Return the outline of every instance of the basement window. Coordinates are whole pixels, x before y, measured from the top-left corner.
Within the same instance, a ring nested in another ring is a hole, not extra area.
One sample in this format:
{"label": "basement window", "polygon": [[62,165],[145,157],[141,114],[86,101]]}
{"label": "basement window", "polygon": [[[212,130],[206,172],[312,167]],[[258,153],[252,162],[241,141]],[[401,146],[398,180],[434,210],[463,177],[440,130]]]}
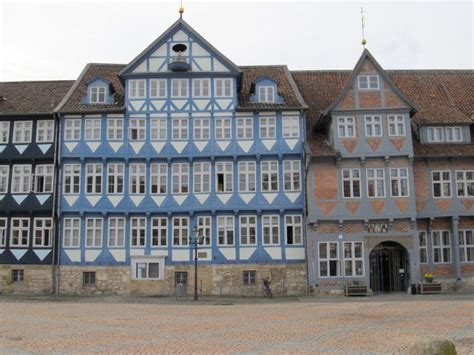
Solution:
{"label": "basement window", "polygon": [[175,285],[188,285],[188,272],[186,271],[179,271],[175,272]]}
{"label": "basement window", "polygon": [[22,283],[24,280],[24,270],[22,269],[13,269],[12,272],[12,282],[15,283]]}
{"label": "basement window", "polygon": [[96,283],[96,272],[83,272],[83,286],[94,286]]}
{"label": "basement window", "polygon": [[243,271],[243,285],[246,286],[251,286],[256,284],[256,271],[254,270],[250,270],[246,271]]}

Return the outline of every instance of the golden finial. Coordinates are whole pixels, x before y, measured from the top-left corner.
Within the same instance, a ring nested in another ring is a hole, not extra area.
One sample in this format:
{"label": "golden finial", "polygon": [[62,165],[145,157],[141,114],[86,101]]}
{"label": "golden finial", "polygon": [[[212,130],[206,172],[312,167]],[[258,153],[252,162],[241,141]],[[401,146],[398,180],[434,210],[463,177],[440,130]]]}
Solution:
{"label": "golden finial", "polygon": [[182,17],[184,12],[184,8],[182,2],[182,0],[181,0],[180,5],[179,11],[180,17],[181,19]]}
{"label": "golden finial", "polygon": [[361,44],[363,45],[364,49],[367,42],[365,38],[365,22],[364,9],[365,8],[361,7],[361,19],[362,35],[362,39]]}

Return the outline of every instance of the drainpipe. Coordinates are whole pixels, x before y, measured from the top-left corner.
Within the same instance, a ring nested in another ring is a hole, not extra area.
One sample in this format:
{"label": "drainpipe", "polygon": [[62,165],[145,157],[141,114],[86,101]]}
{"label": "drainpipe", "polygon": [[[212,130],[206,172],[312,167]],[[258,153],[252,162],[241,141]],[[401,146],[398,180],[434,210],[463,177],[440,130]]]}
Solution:
{"label": "drainpipe", "polygon": [[52,250],[52,261],[51,265],[53,278],[52,279],[52,294],[58,294],[59,278],[59,255],[60,247],[58,223],[58,216],[56,212],[58,196],[59,195],[58,191],[59,189],[58,182],[59,170],[58,163],[59,155],[60,121],[58,113],[54,113],[53,117],[55,121],[55,129],[54,158],[53,167],[54,171],[53,178],[53,194],[52,217],[52,222],[53,226],[52,231],[53,235],[52,242],[53,249]]}
{"label": "drainpipe", "polygon": [[460,259],[459,236],[459,217],[453,217],[451,222],[452,228],[452,241],[453,241],[452,245],[453,247],[452,251],[454,266],[455,276],[455,280],[456,290],[461,284],[461,270]]}

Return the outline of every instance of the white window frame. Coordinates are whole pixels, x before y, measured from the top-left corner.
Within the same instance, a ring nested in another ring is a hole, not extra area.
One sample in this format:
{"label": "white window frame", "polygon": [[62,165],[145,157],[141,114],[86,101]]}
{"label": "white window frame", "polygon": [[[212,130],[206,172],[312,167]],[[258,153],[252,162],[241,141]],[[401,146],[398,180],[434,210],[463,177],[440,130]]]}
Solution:
{"label": "white window frame", "polygon": [[146,96],[146,80],[144,79],[129,79],[128,82],[128,98],[130,99],[141,98],[145,98]]}
{"label": "white window frame", "polygon": [[284,191],[287,192],[301,192],[301,160],[283,160],[282,165],[283,163],[283,179],[284,179],[283,183]]}
{"label": "white window frame", "polygon": [[[419,254],[420,265],[421,264],[428,264],[429,260],[428,259],[428,245],[427,232],[425,231],[418,231]],[[424,258],[421,256],[424,255]]]}
{"label": "white window frame", "polygon": [[[473,198],[474,196],[474,170],[456,170],[456,192],[458,197]],[[468,174],[471,175],[471,178],[468,178]]]}
{"label": "white window frame", "polygon": [[149,96],[151,98],[166,98],[167,96],[167,79],[150,79],[150,86],[149,91],[150,89]]}
{"label": "white window frame", "polygon": [[[35,193],[52,193],[54,185],[54,164],[39,164],[41,165],[36,165],[35,169],[34,184],[34,189]],[[40,189],[40,185],[42,188]]]}
{"label": "white window frame", "polygon": [[[164,280],[164,269],[165,265],[163,257],[140,257],[142,258],[133,257],[131,263],[131,279],[136,281],[147,280]],[[151,271],[151,265],[157,265],[158,270],[158,275],[155,277],[150,277]]]}
{"label": "white window frame", "polygon": [[[81,219],[77,217],[65,217],[63,220],[63,248],[79,248],[81,244]],[[67,222],[71,222],[69,227]]]}
{"label": "white window frame", "polygon": [[[30,231],[30,218],[11,218],[10,237],[10,247],[29,247]],[[20,223],[16,228],[14,225],[16,221]],[[14,239],[18,239],[18,242],[14,243]],[[22,222],[27,222],[26,227]],[[17,232],[17,237],[14,236]],[[25,241],[26,238],[26,243]]]}
{"label": "white window frame", "polygon": [[220,246],[235,246],[235,221],[234,216],[224,215],[217,215],[217,244]]}
{"label": "white window frame", "polygon": [[388,124],[388,135],[391,136],[406,136],[405,117],[404,115],[389,115],[387,116]]}
{"label": "white window frame", "polygon": [[[463,263],[474,263],[474,230],[470,229],[472,230],[459,230],[459,242],[460,262]],[[471,243],[467,243],[467,237],[468,233],[471,237]],[[473,249],[471,253],[468,252],[469,249]],[[471,260],[469,260],[469,255],[471,256]]]}
{"label": "white window frame", "polygon": [[[52,235],[53,227],[52,218],[34,218],[33,223],[34,230],[33,233],[33,247],[51,247],[53,234]],[[37,243],[37,238],[39,238],[41,242]]]}
{"label": "white window frame", "polygon": [[189,118],[187,117],[173,117],[172,120],[172,140],[175,141],[187,141],[189,138]]}
{"label": "white window frame", "polygon": [[108,217],[108,248],[121,248],[125,246],[125,239],[126,219],[123,217],[114,217]]}
{"label": "white window frame", "polygon": [[206,78],[199,78],[197,79],[192,79],[192,88],[193,98],[208,98],[210,97],[211,89],[210,79]]}
{"label": "white window frame", "polygon": [[[318,262],[319,276],[321,278],[335,278],[341,276],[341,267],[339,257],[339,243],[332,241],[326,241],[324,242],[318,242],[318,254],[319,264]],[[336,268],[336,275],[331,275],[331,262],[335,262]],[[336,246],[336,256],[331,256],[331,245]],[[326,264],[327,275],[323,275],[321,265]],[[325,251],[325,257],[321,253],[323,247]]]}
{"label": "white window frame", "polygon": [[434,126],[432,127],[427,127],[427,141],[430,143],[438,143],[443,142],[445,141],[444,132],[444,128],[442,127],[438,127]]}
{"label": "white window frame", "polygon": [[[276,214],[265,214],[267,215],[262,215],[261,219],[262,227],[262,245],[280,245],[280,216]],[[268,241],[266,239],[268,235]],[[275,230],[276,227],[276,232]]]}
{"label": "white window frame", "polygon": [[123,130],[124,132],[124,119],[122,118],[114,117],[110,117],[108,118],[107,119],[107,140],[110,141],[123,141],[124,137]]}
{"label": "white window frame", "polygon": [[[257,215],[239,215],[239,227],[240,245],[257,245]],[[253,237],[253,243],[251,241]],[[250,220],[253,219],[253,223],[252,220]]]}
{"label": "white window frame", "polygon": [[[21,121],[14,121],[13,142],[15,144],[22,144],[31,143],[32,139],[33,123],[33,121],[23,121],[19,120]],[[19,137],[16,136],[19,135]]]}
{"label": "white window frame", "polygon": [[125,182],[125,164],[121,163],[107,163],[107,194],[114,195],[120,195],[124,194]]}
{"label": "white window frame", "polygon": [[[409,197],[410,195],[409,178],[409,172],[408,168],[390,168],[390,183],[391,197]],[[394,192],[394,182],[396,182],[396,185],[398,192],[396,195]],[[403,194],[403,185],[404,187],[403,181],[405,181],[406,190],[406,194]],[[402,177],[402,171],[406,171],[406,175]],[[397,174],[393,175],[394,171]]]}
{"label": "white window frame", "polygon": [[[150,195],[166,195],[168,192],[168,163],[151,163],[150,166]],[[154,191],[154,186],[156,186],[156,191]]]}
{"label": "white window frame", "polygon": [[212,241],[212,217],[210,216],[198,216],[197,219],[196,224],[199,234],[203,236],[203,240],[202,245],[209,246],[211,245]]}
{"label": "white window frame", "polygon": [[9,180],[10,166],[8,165],[0,165],[0,194],[4,194],[8,193],[9,189]]}
{"label": "white window frame", "polygon": [[150,119],[150,140],[153,141],[166,141],[167,139],[167,118],[163,117],[153,117],[153,115]]}
{"label": "white window frame", "polygon": [[0,218],[0,247],[5,247],[6,245],[7,239],[8,219],[6,218]]}
{"label": "white window frame", "polygon": [[[360,169],[347,168],[349,169],[341,169],[342,185],[342,195],[344,199],[361,198],[361,174]],[[345,185],[347,181],[349,184],[349,194],[346,196]],[[357,195],[355,187],[357,183],[359,190]],[[346,176],[346,172],[348,172],[348,176]]]}
{"label": "white window frame", "polygon": [[[81,190],[81,164],[63,164],[63,194],[67,195],[71,195],[80,194]],[[77,187],[77,193],[75,188],[75,187]],[[69,186],[69,191],[67,190]]]}
{"label": "white window frame", "polygon": [[238,191],[241,193],[255,193],[257,189],[256,174],[256,169],[257,169],[255,161],[238,161]]}
{"label": "white window frame", "polygon": [[94,87],[91,87],[90,90],[89,103],[92,104],[104,104],[106,103],[107,93],[107,88],[104,86],[98,86]]}
{"label": "white window frame", "polygon": [[64,124],[64,141],[79,141],[81,138],[81,128],[82,124],[81,119],[65,119]]}
{"label": "white window frame", "polygon": [[211,171],[212,167],[210,162],[195,162],[193,166],[193,191],[195,194],[204,193],[210,193],[211,189]]}
{"label": "white window frame", "polygon": [[[28,164],[17,164],[12,166],[12,171],[11,194],[28,194],[32,192],[32,165]],[[18,185],[16,180],[18,179]]]}
{"label": "white window frame", "polygon": [[176,195],[177,194],[189,194],[189,178],[190,170],[189,163],[179,162],[181,163],[172,163],[172,193]]}
{"label": "white window frame", "polygon": [[[360,241],[356,241],[352,242],[343,242],[343,270],[344,276],[349,277],[364,277],[365,275],[364,247],[364,243]],[[346,273],[346,262],[351,262],[351,274]],[[356,257],[356,244],[360,244],[361,255]],[[360,274],[357,273],[357,262],[361,262],[361,267],[362,273]],[[345,246],[350,244],[350,256],[346,256],[346,251]]]}
{"label": "white window frame", "polygon": [[446,142],[453,143],[458,143],[463,142],[464,138],[463,137],[463,131],[462,127],[458,126],[447,126],[449,127],[445,127],[445,136]]}
{"label": "white window frame", "polygon": [[[233,193],[233,162],[229,161],[220,161],[215,163],[215,168],[216,180],[216,185],[215,189],[216,193]],[[223,181],[222,188],[220,188],[219,181],[219,176],[221,173],[223,176]]]}
{"label": "white window frame", "polygon": [[253,117],[249,116],[250,117],[237,117],[236,130],[237,128],[237,139],[242,140],[253,140]]}
{"label": "white window frame", "polygon": [[[385,169],[381,168],[366,168],[366,178],[367,198],[385,198],[386,194],[385,181]],[[371,195],[371,190],[370,185],[373,184],[373,192]]]}
{"label": "white window frame", "polygon": [[[278,161],[271,160],[267,161],[265,160],[260,162],[261,168],[260,174],[261,178],[261,191],[265,193],[266,192],[279,192],[279,166]],[[276,182],[276,187],[273,186]]]}
{"label": "white window frame", "polygon": [[383,131],[382,116],[380,115],[365,115],[364,120],[365,118],[365,129],[366,137],[382,137],[383,135]]}
{"label": "white window frame", "polygon": [[168,245],[168,217],[151,217],[151,247],[164,247]]}
{"label": "white window frame", "polygon": [[50,143],[54,142],[54,120],[38,120],[37,122],[36,135],[36,142],[39,143]]}
{"label": "white window frame", "polygon": [[130,248],[137,248],[146,247],[147,235],[147,217],[142,217],[135,216],[130,218]]}
{"label": "white window frame", "polygon": [[146,163],[130,163],[129,166],[129,195],[142,195],[146,194],[147,189],[146,188],[147,183],[146,172]]}
{"label": "white window frame", "polygon": [[197,141],[207,141],[211,138],[210,131],[210,119],[207,117],[196,117],[194,118],[193,119],[193,139]]}
{"label": "white window frame", "polygon": [[233,95],[233,79],[229,78],[216,78],[214,84],[215,84],[214,91],[214,96],[218,98],[227,97],[232,97]]}
{"label": "white window frame", "polygon": [[[129,120],[129,127],[128,131],[129,141],[133,142],[140,141],[145,141],[146,139],[146,118],[132,117]],[[132,133],[135,129],[136,131],[136,138],[133,137],[133,133]]]}
{"label": "white window frame", "polygon": [[[358,75],[358,89],[361,90],[379,90],[380,88],[380,82],[379,75],[375,75],[373,74],[371,75]],[[365,80],[360,80],[362,79],[366,79],[367,83],[367,87],[363,87],[365,86],[363,82]],[[374,79],[375,77],[376,79],[375,81],[376,85],[372,85],[375,83],[370,79]]]}
{"label": "white window frame", "polygon": [[300,118],[297,116],[283,116],[282,119],[282,124],[283,138],[296,139],[300,137]]}
{"label": "white window frame", "polygon": [[276,94],[275,85],[259,85],[258,88],[258,102],[263,103],[275,103],[276,101]]}
{"label": "white window frame", "polygon": [[[452,186],[451,171],[449,170],[436,170],[431,172],[432,190],[433,198],[451,198],[452,196]],[[436,196],[435,189],[435,185],[439,185],[440,191],[439,189],[440,192],[439,196]],[[435,180],[435,175],[439,175],[439,179]],[[448,193],[445,190],[446,187],[449,190]],[[448,176],[447,178],[443,175],[447,174]]]}
{"label": "white window frame", "polygon": [[338,116],[336,119],[337,123],[337,127],[338,137],[341,138],[355,138],[356,136],[355,117],[353,116]]}
{"label": "white window frame", "polygon": [[232,122],[230,117],[216,117],[215,120],[215,139],[218,140],[231,140],[232,138]]}
{"label": "white window frame", "polygon": [[275,139],[276,137],[276,117],[274,116],[263,116],[259,117],[259,133],[260,139]]}
{"label": "white window frame", "polygon": [[172,87],[171,94],[172,98],[188,98],[189,96],[189,80],[187,79],[172,79],[171,82]]}
{"label": "white window frame", "polygon": [[[285,220],[285,241],[286,245],[303,245],[303,219],[302,215],[294,214],[288,214],[284,216]],[[293,242],[289,244],[288,237],[288,229],[291,228],[293,235]],[[297,232],[299,228],[299,236]]]}
{"label": "white window frame", "polygon": [[87,141],[101,141],[101,118],[86,118],[84,121],[85,129],[84,136],[84,140]]}
{"label": "white window frame", "polygon": [[10,121],[0,121],[0,144],[6,144],[9,142],[10,126]]}
{"label": "white window frame", "polygon": [[89,195],[102,195],[103,175],[103,163],[87,163],[85,166],[86,179],[85,182],[85,193]]}
{"label": "white window frame", "polygon": [[172,230],[173,246],[178,247],[184,247],[189,245],[189,217],[180,216],[172,217]]}
{"label": "white window frame", "polygon": [[103,228],[103,218],[99,217],[88,217],[85,221],[86,234],[85,237],[85,248],[102,248]]}
{"label": "white window frame", "polygon": [[[451,232],[448,230],[432,230],[431,232],[432,242],[432,246],[433,264],[443,264],[452,263],[451,237]],[[440,257],[437,262],[437,255],[436,251],[440,251],[438,255]],[[444,253],[447,249],[448,253],[446,256]],[[443,237],[447,235],[447,239]],[[446,240],[449,241],[445,244]]]}

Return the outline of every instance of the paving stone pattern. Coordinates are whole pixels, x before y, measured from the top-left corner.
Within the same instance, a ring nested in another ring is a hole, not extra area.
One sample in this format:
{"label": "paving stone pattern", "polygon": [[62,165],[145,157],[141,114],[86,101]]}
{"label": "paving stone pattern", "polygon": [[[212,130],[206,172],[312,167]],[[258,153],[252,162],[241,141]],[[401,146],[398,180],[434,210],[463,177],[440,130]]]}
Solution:
{"label": "paving stone pattern", "polygon": [[0,297],[0,353],[49,353],[53,352],[110,353],[150,353],[154,352],[181,353],[341,353],[406,353],[410,347],[418,341],[430,338],[451,339],[455,344],[459,354],[474,353],[474,295],[454,296],[447,295],[431,296],[412,296],[400,295],[393,297],[378,296],[366,298],[313,298],[268,300],[206,299],[195,304],[190,301],[177,302],[173,299],[135,298],[24,298]]}

